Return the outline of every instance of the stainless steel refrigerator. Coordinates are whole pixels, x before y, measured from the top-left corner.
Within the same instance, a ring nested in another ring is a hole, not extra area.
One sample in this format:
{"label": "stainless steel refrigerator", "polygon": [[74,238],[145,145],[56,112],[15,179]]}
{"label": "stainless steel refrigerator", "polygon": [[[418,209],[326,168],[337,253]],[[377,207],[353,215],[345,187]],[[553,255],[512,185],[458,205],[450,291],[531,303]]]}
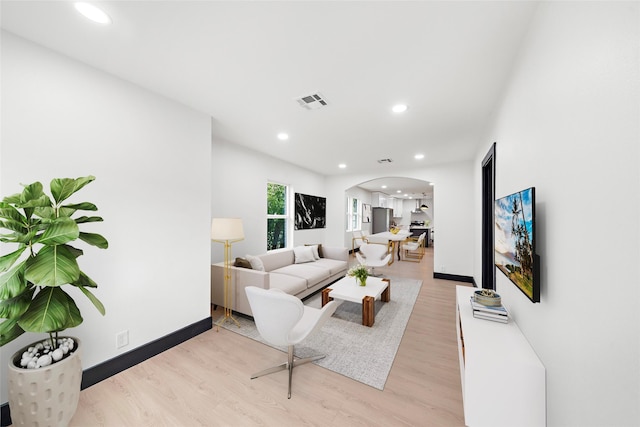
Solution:
{"label": "stainless steel refrigerator", "polygon": [[391,208],[374,207],[372,210],[372,232],[373,234],[386,231],[389,231],[392,221],[393,211]]}

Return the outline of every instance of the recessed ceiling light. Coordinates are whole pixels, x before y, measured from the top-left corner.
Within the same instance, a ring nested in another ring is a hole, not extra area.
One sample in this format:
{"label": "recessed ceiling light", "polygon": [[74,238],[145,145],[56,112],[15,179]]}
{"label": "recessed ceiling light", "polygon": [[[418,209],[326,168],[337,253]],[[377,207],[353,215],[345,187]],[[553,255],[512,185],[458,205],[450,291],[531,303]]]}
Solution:
{"label": "recessed ceiling light", "polygon": [[102,24],[109,24],[112,22],[110,17],[102,10],[96,6],[92,4],[83,2],[76,2],[74,5],[77,11],[90,20],[97,23]]}
{"label": "recessed ceiling light", "polygon": [[286,133],[279,133],[277,136],[278,139],[284,141],[289,139],[289,135]]}
{"label": "recessed ceiling light", "polygon": [[400,193],[402,192],[402,190],[398,190],[395,192]]}
{"label": "recessed ceiling light", "polygon": [[347,165],[343,163],[339,164],[338,167],[342,169],[346,168]]}
{"label": "recessed ceiling light", "polygon": [[381,187],[382,189],[386,189],[388,187],[386,185],[382,185]]}
{"label": "recessed ceiling light", "polygon": [[418,160],[419,160],[424,158],[424,154],[417,154],[413,157]]}
{"label": "recessed ceiling light", "polygon": [[404,194],[404,197],[408,197],[408,194]]}
{"label": "recessed ceiling light", "polygon": [[436,185],[432,182],[428,184],[431,186],[432,186]]}
{"label": "recessed ceiling light", "polygon": [[401,113],[405,112],[408,108],[408,106],[404,104],[397,104],[392,107],[392,111],[395,113]]}

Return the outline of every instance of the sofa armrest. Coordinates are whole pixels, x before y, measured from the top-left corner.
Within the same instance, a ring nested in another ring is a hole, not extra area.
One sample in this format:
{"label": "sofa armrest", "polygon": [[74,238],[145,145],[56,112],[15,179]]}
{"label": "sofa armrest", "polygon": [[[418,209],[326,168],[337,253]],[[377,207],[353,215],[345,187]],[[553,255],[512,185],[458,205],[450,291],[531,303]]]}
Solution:
{"label": "sofa armrest", "polygon": [[[252,316],[252,314],[245,291],[246,286],[254,286],[266,289],[270,289],[270,277],[268,272],[230,266],[230,291],[232,292],[233,300],[230,308],[235,311]],[[224,263],[219,263],[211,265],[211,302],[219,306],[224,306]]]}
{"label": "sofa armrest", "polygon": [[323,244],[322,248],[323,256],[330,259],[339,260],[349,262],[349,249],[345,247],[338,247],[324,246]]}

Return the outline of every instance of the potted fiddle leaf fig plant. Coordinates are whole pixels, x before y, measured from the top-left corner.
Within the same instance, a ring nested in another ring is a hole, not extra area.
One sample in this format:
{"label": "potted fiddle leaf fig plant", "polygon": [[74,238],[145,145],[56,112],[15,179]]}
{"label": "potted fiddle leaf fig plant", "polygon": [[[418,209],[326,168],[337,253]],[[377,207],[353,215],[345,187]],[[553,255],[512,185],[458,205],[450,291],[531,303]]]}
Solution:
{"label": "potted fiddle leaf fig plant", "polygon": [[[74,178],[56,178],[50,182],[50,195],[46,194],[40,181],[25,186],[22,192],[5,198],[0,203],[0,241],[3,245],[14,244],[18,248],[0,258],[0,320],[0,346],[7,344],[26,332],[43,333],[48,334],[48,338],[24,348],[15,354],[9,361],[9,404],[14,425],[47,425],[51,423],[66,425],[75,411],[79,397],[82,372],[80,343],[76,338],[58,336],[61,331],[80,325],[83,321],[80,311],[69,291],[74,288],[86,296],[101,314],[105,314],[104,306],[89,289],[98,287],[96,283],[79,268],[78,259],[84,251],[76,246],[79,241],[104,249],[108,247],[108,241],[99,234],[80,231],[81,224],[103,221],[99,216],[75,216],[80,211],[97,211],[97,207],[90,202],[68,203],[70,197],[96,178],[92,176]],[[37,393],[19,389],[31,387],[36,384]],[[61,374],[51,370],[71,370]]]}

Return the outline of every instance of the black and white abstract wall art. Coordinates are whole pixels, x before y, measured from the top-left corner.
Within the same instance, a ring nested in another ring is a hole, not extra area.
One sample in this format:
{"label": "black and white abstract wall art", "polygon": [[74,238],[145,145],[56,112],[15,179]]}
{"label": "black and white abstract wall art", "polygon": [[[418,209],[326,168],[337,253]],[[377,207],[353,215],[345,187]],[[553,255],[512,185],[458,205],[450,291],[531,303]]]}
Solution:
{"label": "black and white abstract wall art", "polygon": [[362,204],[362,222],[365,223],[370,223],[372,215],[371,206],[370,204]]}
{"label": "black and white abstract wall art", "polygon": [[298,230],[324,228],[326,228],[326,198],[322,197],[307,195],[299,193],[295,193],[295,229]]}

